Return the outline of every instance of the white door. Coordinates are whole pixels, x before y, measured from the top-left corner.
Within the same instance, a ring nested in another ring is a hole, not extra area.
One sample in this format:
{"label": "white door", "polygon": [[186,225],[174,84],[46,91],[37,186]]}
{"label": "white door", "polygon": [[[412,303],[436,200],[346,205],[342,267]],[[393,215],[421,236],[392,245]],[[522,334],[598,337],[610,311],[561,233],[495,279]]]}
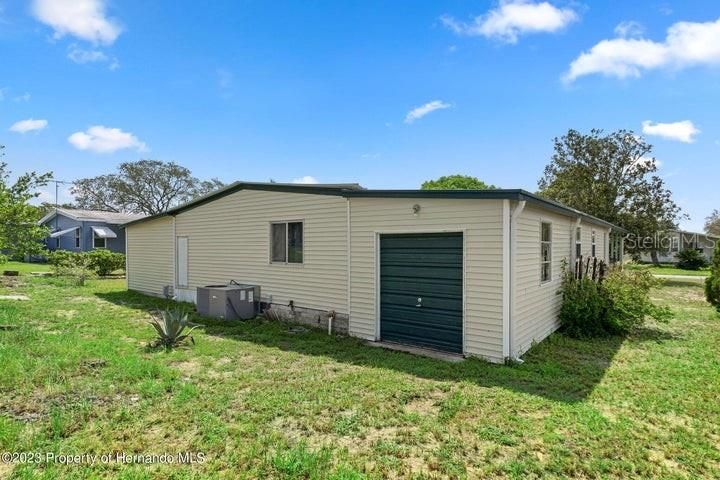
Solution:
{"label": "white door", "polygon": [[188,287],[188,237],[177,237],[177,283],[178,287]]}

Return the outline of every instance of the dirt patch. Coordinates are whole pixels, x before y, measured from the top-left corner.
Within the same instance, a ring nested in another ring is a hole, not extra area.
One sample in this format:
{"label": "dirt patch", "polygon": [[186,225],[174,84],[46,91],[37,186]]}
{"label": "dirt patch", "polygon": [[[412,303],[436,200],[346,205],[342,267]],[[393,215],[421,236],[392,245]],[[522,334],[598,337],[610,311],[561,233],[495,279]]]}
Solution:
{"label": "dirt patch", "polygon": [[406,412],[426,416],[434,416],[438,414],[440,409],[440,405],[443,398],[441,395],[434,394],[433,396],[425,398],[416,398],[406,404],[404,408]]}
{"label": "dirt patch", "polygon": [[10,478],[11,475],[14,469],[14,465],[9,463],[4,463],[0,462],[0,478]]}
{"label": "dirt patch", "polygon": [[72,319],[76,317],[79,311],[75,310],[60,310],[55,312],[56,315],[65,319]]}
{"label": "dirt patch", "polygon": [[171,366],[177,368],[182,372],[184,381],[192,377],[197,375],[197,373],[201,370],[202,366],[198,360],[193,359],[179,362],[175,362],[171,363]]}

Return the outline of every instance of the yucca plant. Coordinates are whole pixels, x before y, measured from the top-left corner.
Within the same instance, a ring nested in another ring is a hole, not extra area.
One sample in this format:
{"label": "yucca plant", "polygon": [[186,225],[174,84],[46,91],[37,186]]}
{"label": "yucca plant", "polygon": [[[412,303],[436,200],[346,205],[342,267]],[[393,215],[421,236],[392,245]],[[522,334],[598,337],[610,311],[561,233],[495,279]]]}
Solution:
{"label": "yucca plant", "polygon": [[189,338],[194,345],[194,339],[190,334],[197,326],[193,326],[183,335],[184,330],[189,326],[188,313],[180,308],[172,310],[163,310],[153,315],[152,319],[149,323],[154,327],[160,337],[150,344],[155,347],[159,346],[163,346],[168,349],[178,345]]}

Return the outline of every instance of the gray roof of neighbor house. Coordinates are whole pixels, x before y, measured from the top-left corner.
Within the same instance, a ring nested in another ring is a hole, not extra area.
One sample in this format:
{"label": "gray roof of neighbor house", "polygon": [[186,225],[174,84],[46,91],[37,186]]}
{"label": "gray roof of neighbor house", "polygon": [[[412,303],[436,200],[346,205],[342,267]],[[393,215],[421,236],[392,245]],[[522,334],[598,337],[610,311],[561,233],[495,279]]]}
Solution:
{"label": "gray roof of neighbor house", "polygon": [[609,227],[620,232],[626,232],[622,228],[611,223],[554,201],[521,189],[458,190],[378,190],[366,189],[357,183],[343,184],[302,184],[247,182],[238,181],[218,190],[189,202],[174,207],[162,213],[126,222],[125,226],[167,215],[175,215],[182,212],[213,201],[241,190],[259,190],[341,196],[346,197],[408,198],[444,198],[467,199],[505,199],[529,202],[559,213],[575,217],[580,217],[593,223]]}
{"label": "gray roof of neighbor house", "polygon": [[74,209],[56,207],[37,223],[42,224],[53,218],[57,214],[65,216],[78,221],[95,221],[118,225],[142,219],[147,215],[138,214],[102,211],[96,210]]}

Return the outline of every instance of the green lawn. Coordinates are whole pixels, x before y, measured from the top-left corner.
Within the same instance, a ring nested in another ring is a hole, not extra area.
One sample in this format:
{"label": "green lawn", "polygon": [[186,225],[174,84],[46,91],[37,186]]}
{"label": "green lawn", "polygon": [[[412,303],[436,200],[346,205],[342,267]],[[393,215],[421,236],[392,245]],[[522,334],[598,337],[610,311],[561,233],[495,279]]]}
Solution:
{"label": "green lawn", "polygon": [[31,263],[11,261],[0,265],[0,272],[7,270],[11,270],[18,271],[22,274],[28,274],[32,272],[50,272],[50,265],[45,263]]}
{"label": "green lawn", "polygon": [[691,276],[706,277],[710,275],[710,271],[708,267],[697,271],[680,269],[673,265],[662,264],[657,266],[649,264],[628,264],[624,267],[634,270],[646,270],[655,275],[674,275]]}
{"label": "green lawn", "polygon": [[675,317],[666,324],[651,323],[628,337],[581,342],[556,334],[526,355],[524,364],[500,366],[473,359],[457,364],[364,346],[360,341],[259,321],[229,324],[201,319],[206,328],[195,330],[196,345],[165,352],[146,348],[153,336],[146,310],[168,302],[124,291],[123,280],[93,280],[85,287],[70,287],[60,279],[20,277],[21,284],[5,281],[0,293],[24,293],[30,301],[0,301],[0,452],[109,453],[154,453],[203,452],[206,460],[192,465],[103,464],[74,466],[0,463],[0,478],[329,478],[340,479],[397,477],[406,478],[720,478],[720,317],[704,302],[699,284],[670,283],[653,293],[659,303],[673,307]]}

